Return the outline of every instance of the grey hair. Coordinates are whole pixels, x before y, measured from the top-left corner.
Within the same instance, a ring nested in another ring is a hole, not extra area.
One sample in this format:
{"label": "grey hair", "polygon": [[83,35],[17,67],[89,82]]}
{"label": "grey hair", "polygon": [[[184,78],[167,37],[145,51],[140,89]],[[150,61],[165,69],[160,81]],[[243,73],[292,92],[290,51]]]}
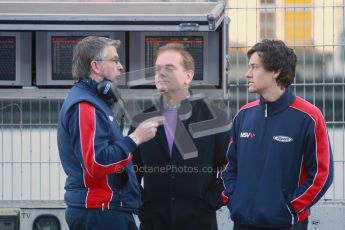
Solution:
{"label": "grey hair", "polygon": [[72,67],[72,74],[74,81],[82,78],[89,77],[91,72],[90,65],[92,60],[101,60],[105,58],[107,54],[107,46],[113,46],[117,49],[121,43],[119,40],[115,40],[104,37],[88,36],[81,40],[75,47],[73,52]]}

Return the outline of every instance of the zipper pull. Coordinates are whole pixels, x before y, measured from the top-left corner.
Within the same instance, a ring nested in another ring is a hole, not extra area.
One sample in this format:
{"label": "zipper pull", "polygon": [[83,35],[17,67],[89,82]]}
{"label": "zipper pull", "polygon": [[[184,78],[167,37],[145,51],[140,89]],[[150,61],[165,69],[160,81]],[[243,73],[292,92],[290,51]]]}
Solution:
{"label": "zipper pull", "polygon": [[265,118],[267,118],[268,114],[267,107],[267,103],[265,103]]}
{"label": "zipper pull", "polygon": [[105,208],[105,204],[103,203],[102,203],[102,210],[103,212]]}
{"label": "zipper pull", "polygon": [[122,200],[120,203],[121,208],[123,205]]}

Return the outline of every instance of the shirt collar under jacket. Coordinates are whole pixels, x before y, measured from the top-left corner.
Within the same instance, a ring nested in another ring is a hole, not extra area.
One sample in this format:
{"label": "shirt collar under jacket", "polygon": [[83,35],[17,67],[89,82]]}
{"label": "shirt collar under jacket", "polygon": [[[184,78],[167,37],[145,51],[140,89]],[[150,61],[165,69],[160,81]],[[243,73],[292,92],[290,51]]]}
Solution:
{"label": "shirt collar under jacket", "polygon": [[277,113],[287,108],[292,104],[296,97],[293,93],[288,87],[279,99],[273,102],[269,102],[265,101],[261,96],[260,99],[260,106],[263,112],[264,113],[265,113],[266,105],[267,103],[267,115],[268,117],[272,116]]}
{"label": "shirt collar under jacket", "polygon": [[180,107],[182,102],[189,99],[190,98],[190,94],[188,94],[185,99],[182,100],[181,103],[179,103],[175,105],[172,106],[167,103],[164,97],[163,95],[163,109],[166,110],[178,110]]}

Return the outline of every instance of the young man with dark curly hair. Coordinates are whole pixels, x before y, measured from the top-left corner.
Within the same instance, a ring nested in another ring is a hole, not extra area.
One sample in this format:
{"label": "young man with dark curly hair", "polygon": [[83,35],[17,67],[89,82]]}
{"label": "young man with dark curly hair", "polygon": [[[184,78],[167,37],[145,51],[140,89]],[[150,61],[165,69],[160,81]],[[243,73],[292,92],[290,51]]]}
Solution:
{"label": "young man with dark curly hair", "polygon": [[285,230],[292,229],[307,230],[308,220],[310,209],[325,193],[333,181],[333,168],[331,148],[324,119],[320,110],[309,102],[293,94],[289,87],[294,80],[297,57],[293,50],[285,45],[282,41],[265,39],[252,47],[247,54],[249,61],[247,75],[249,93],[259,93],[260,98],[243,106],[234,117],[229,147],[227,152],[228,164],[222,175],[225,188],[224,194],[229,198],[228,205],[234,225],[234,230],[253,230],[274,229]]}

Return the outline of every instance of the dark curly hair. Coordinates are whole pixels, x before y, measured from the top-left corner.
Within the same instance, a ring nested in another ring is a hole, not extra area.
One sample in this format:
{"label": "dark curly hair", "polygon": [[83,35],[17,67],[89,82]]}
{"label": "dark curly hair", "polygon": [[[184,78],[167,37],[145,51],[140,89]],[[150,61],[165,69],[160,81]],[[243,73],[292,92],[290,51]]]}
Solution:
{"label": "dark curly hair", "polygon": [[286,46],[284,42],[280,40],[275,40],[265,39],[260,42],[254,45],[247,53],[247,57],[250,58],[256,51],[261,59],[264,69],[268,71],[277,71],[281,70],[280,74],[277,78],[277,84],[282,88],[286,88],[290,86],[294,80],[297,60],[297,57],[293,49]]}

